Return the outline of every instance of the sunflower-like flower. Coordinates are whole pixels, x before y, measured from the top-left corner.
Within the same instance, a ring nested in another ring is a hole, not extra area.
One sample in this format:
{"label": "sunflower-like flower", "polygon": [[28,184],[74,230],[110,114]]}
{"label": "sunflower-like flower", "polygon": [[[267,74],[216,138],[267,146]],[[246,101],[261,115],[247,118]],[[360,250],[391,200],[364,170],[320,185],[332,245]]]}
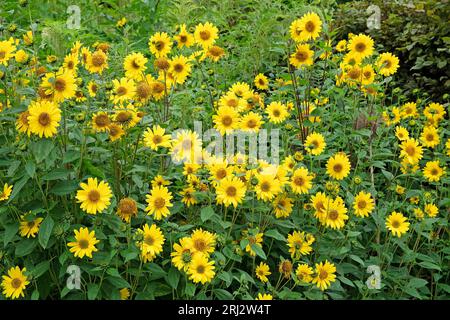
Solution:
{"label": "sunflower-like flower", "polygon": [[172,41],[170,37],[167,33],[163,32],[157,32],[150,38],[148,43],[151,53],[154,54],[156,58],[165,57],[166,57],[171,50],[172,48]]}
{"label": "sunflower-like flower", "polygon": [[289,116],[289,113],[285,104],[283,104],[280,102],[273,101],[267,106],[266,111],[266,112],[269,118],[269,121],[274,123],[276,124],[281,123],[286,120]]}
{"label": "sunflower-like flower", "polygon": [[55,103],[48,101],[43,101],[39,102],[32,102],[27,110],[29,114],[27,118],[30,132],[34,134],[39,135],[39,137],[51,137],[55,135],[61,119],[61,112],[59,108]]}
{"label": "sunflower-like flower", "polygon": [[110,201],[112,194],[110,187],[106,181],[102,181],[98,182],[97,178],[88,178],[88,183],[80,183],[81,190],[77,191],[76,199],[81,205],[81,209],[86,212],[90,214],[96,214],[103,211],[110,205]]}
{"label": "sunflower-like flower", "polygon": [[310,48],[309,44],[299,44],[301,45],[297,45],[295,52],[291,54],[290,58],[289,60],[291,65],[295,66],[297,68],[304,66],[312,65],[313,63],[314,51],[310,49]]}
{"label": "sunflower-like flower", "polygon": [[423,174],[426,179],[430,182],[438,182],[442,176],[446,173],[445,168],[446,167],[440,167],[440,162],[441,161],[438,160],[434,161],[428,161],[423,169]]}
{"label": "sunflower-like flower", "polygon": [[327,167],[327,171],[326,171],[328,175],[337,180],[341,180],[348,176],[350,172],[351,166],[349,159],[347,155],[343,153],[338,153],[328,159],[326,167]]}
{"label": "sunflower-like flower", "polygon": [[408,221],[407,223],[407,218],[401,213],[395,212],[395,211],[391,213],[391,215],[386,218],[386,222],[385,224],[387,229],[395,236],[400,237],[408,231],[410,223]]}
{"label": "sunflower-like flower", "polygon": [[218,28],[209,22],[207,22],[204,24],[201,23],[196,26],[194,34],[194,38],[196,43],[204,48],[208,48],[213,45],[218,37]]}
{"label": "sunflower-like flower", "polygon": [[112,100],[114,104],[117,104],[125,102],[129,100],[134,98],[136,92],[136,88],[134,80],[123,77],[119,80],[115,79],[112,81],[113,85],[113,92],[110,97],[110,100]]}
{"label": "sunflower-like flower", "polygon": [[143,239],[137,243],[137,244],[141,251],[141,257],[145,263],[151,261],[164,250],[162,247],[165,241],[165,238],[160,228],[153,224],[150,226],[147,224],[145,224],[142,229],[137,229],[137,236]]}
{"label": "sunflower-like flower", "polygon": [[315,283],[319,289],[323,291],[326,289],[330,286],[332,282],[335,282],[336,277],[335,273],[336,269],[335,265],[325,260],[326,261],[315,265],[315,276],[312,281],[312,283]]}
{"label": "sunflower-like flower", "polygon": [[312,187],[312,183],[311,182],[313,178],[313,176],[309,174],[309,172],[307,168],[303,167],[296,169],[293,173],[290,184],[292,191],[297,194],[307,194]]}
{"label": "sunflower-like flower", "polygon": [[170,66],[168,71],[174,78],[175,82],[179,84],[183,84],[184,83],[191,72],[191,66],[189,63],[189,59],[182,55],[180,55],[173,58],[169,61]]}
{"label": "sunflower-like flower", "polygon": [[363,59],[372,55],[373,53],[374,47],[374,43],[373,39],[369,36],[362,34],[358,34],[360,35],[356,35],[349,40],[348,46],[348,50],[357,57],[361,59]]}
{"label": "sunflower-like flower", "polygon": [[32,237],[34,238],[39,231],[39,229],[40,225],[43,220],[44,219],[39,217],[37,218],[31,219],[31,220],[22,216],[21,215],[21,219],[19,228],[20,234],[22,237],[26,237],[28,238]]}
{"label": "sunflower-like flower", "polygon": [[229,177],[222,179],[216,189],[216,193],[217,203],[223,204],[227,207],[232,204],[235,207],[242,202],[245,196],[246,191],[246,187],[244,183],[237,177],[229,176]]}
{"label": "sunflower-like flower", "polygon": [[260,73],[255,77],[254,82],[254,83],[257,89],[261,90],[265,90],[269,89],[269,81],[267,77],[264,74]]}
{"label": "sunflower-like flower", "polygon": [[384,76],[389,76],[395,74],[399,66],[399,58],[394,55],[388,52],[380,54],[376,63],[379,70],[378,72]]}
{"label": "sunflower-like flower", "polygon": [[10,59],[14,57],[14,53],[16,49],[15,42],[13,38],[11,38],[8,40],[0,41],[0,64],[7,66]]}
{"label": "sunflower-like flower", "polygon": [[65,99],[69,99],[74,98],[77,90],[77,85],[73,73],[64,70],[60,70],[55,73],[47,73],[43,78],[41,87],[44,89],[45,95],[52,97],[54,102],[58,103],[64,101]]}
{"label": "sunflower-like flower", "polygon": [[316,13],[312,12],[308,12],[308,13],[293,22],[290,27],[290,31],[291,37],[294,41],[299,42],[304,42],[310,40],[315,40],[320,34],[322,27],[322,22],[320,18]]}
{"label": "sunflower-like flower", "polygon": [[67,243],[70,248],[70,252],[74,253],[74,256],[81,259],[85,256],[92,258],[92,253],[99,250],[94,246],[101,241],[97,240],[95,236],[95,231],[90,231],[86,228],[81,227],[79,230],[74,230],[75,238],[76,241]]}
{"label": "sunflower-like flower", "polygon": [[6,183],[5,183],[3,187],[3,190],[0,191],[0,201],[3,201],[8,200],[12,192],[13,186]]}
{"label": "sunflower-like flower", "polygon": [[142,53],[136,52],[138,53],[134,52],[125,57],[123,66],[125,71],[125,76],[128,78],[136,80],[140,80],[147,67],[146,68],[146,64],[148,60]]}
{"label": "sunflower-like flower", "polygon": [[230,133],[239,126],[239,122],[240,120],[238,112],[233,108],[225,106],[218,107],[217,114],[213,116],[214,127],[219,131],[221,135],[225,135],[226,133]]}
{"label": "sunflower-like flower", "polygon": [[268,282],[268,280],[267,276],[271,275],[270,269],[268,265],[266,263],[262,262],[256,267],[256,268],[255,272],[257,277],[263,282]]}
{"label": "sunflower-like flower", "polygon": [[87,54],[86,59],[86,63],[85,65],[87,70],[91,73],[95,73],[102,74],[104,70],[108,68],[108,57],[104,51],[100,50],[97,50],[93,53],[91,53]]}
{"label": "sunflower-like flower", "polygon": [[214,269],[215,269],[214,265],[214,261],[208,261],[207,256],[203,255],[194,255],[192,261],[189,266],[187,273],[189,275],[189,279],[196,283],[200,283],[204,284],[211,281],[215,275]]}
{"label": "sunflower-like flower", "polygon": [[148,205],[145,210],[147,211],[149,215],[153,215],[155,220],[160,220],[166,217],[170,214],[169,208],[174,205],[170,202],[172,199],[172,194],[166,187],[162,186],[156,186],[158,187],[153,187],[149,195],[146,195],[146,201]]}
{"label": "sunflower-like flower", "polygon": [[306,233],[303,231],[295,231],[291,234],[288,234],[287,240],[290,254],[292,258],[298,260],[301,256],[311,254],[312,250],[311,244],[315,242],[315,238],[312,234]]}
{"label": "sunflower-like flower", "polygon": [[1,284],[3,288],[3,293],[7,298],[16,299],[20,297],[24,297],[25,296],[24,292],[26,287],[29,283],[28,278],[25,274],[26,268],[21,269],[17,266],[16,266],[9,269],[7,275],[2,276],[3,279]]}
{"label": "sunflower-like flower", "polygon": [[190,33],[187,31],[186,26],[185,24],[181,24],[179,27],[179,32],[174,38],[177,42],[177,44],[178,48],[182,48],[183,46],[190,47],[194,44],[194,36]]}
{"label": "sunflower-like flower", "polygon": [[358,193],[358,194],[354,199],[353,206],[355,214],[356,215],[360,217],[367,217],[373,210],[375,205],[370,193],[367,193],[363,191],[362,191]]}

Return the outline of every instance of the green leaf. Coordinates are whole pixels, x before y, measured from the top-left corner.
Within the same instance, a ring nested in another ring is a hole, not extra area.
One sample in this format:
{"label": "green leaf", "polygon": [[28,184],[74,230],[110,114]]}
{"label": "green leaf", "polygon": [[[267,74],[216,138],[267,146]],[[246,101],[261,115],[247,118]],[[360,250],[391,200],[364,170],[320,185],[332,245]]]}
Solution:
{"label": "green leaf", "polygon": [[4,247],[12,240],[17,233],[19,229],[19,223],[17,222],[11,224],[5,225],[4,239]]}
{"label": "green leaf", "polygon": [[191,297],[193,297],[195,293],[196,289],[196,286],[192,283],[188,281],[187,281],[185,289],[185,292],[186,296]]}
{"label": "green leaf", "polygon": [[210,206],[202,208],[200,214],[202,222],[204,222],[208,220],[215,214],[214,209]]}
{"label": "green leaf", "polygon": [[36,166],[35,166],[34,162],[28,161],[25,166],[25,169],[30,178],[33,178],[36,170]]}
{"label": "green leaf", "polygon": [[39,300],[39,292],[36,288],[36,290],[34,290],[31,296],[31,300]]}
{"label": "green leaf", "polygon": [[53,230],[54,224],[54,222],[50,215],[46,215],[48,216],[43,220],[39,231],[38,238],[40,245],[45,249],[47,245]]}
{"label": "green leaf", "polygon": [[267,258],[263,250],[260,246],[256,244],[252,244],[251,247],[251,248],[256,254],[257,255],[263,259],[266,260]]}
{"label": "green leaf", "polygon": [[88,287],[88,291],[87,294],[88,300],[95,300],[96,296],[97,297],[99,290],[99,285],[97,284],[89,283],[87,287]]}
{"label": "green leaf", "polygon": [[15,252],[16,257],[21,257],[25,256],[29,254],[33,251],[37,244],[37,240],[36,242],[35,239],[25,239],[21,241],[20,241],[16,247]]}
{"label": "green leaf", "polygon": [[106,278],[106,282],[107,281],[115,287],[120,289],[125,288],[129,288],[131,287],[129,283],[121,277],[117,277],[109,276]]}
{"label": "green leaf", "polygon": [[69,175],[69,174],[73,171],[62,168],[56,168],[58,169],[54,169],[50,172],[46,174],[42,177],[42,180],[48,181],[57,180],[67,180]]}
{"label": "green leaf", "polygon": [[70,194],[76,191],[79,187],[79,183],[76,181],[58,181],[49,191],[50,193],[61,196],[64,195]]}
{"label": "green leaf", "polygon": [[8,202],[9,204],[13,199],[17,198],[16,197],[20,192],[24,186],[28,181],[29,180],[29,176],[28,175],[24,175],[18,182],[14,184],[13,189],[13,190],[9,199]]}
{"label": "green leaf", "polygon": [[70,163],[80,158],[80,152],[78,151],[69,151],[65,153],[64,156],[62,164]]}
{"label": "green leaf", "polygon": [[147,267],[152,274],[152,278],[154,279],[161,278],[165,276],[166,276],[167,272],[164,270],[158,265],[154,263],[149,263]]}
{"label": "green leaf", "polygon": [[286,241],[286,239],[279,231],[275,229],[273,229],[266,231],[264,234],[265,236],[273,238],[280,241]]}
{"label": "green leaf", "polygon": [[30,149],[33,154],[35,158],[37,163],[39,163],[43,161],[50,154],[54,147],[53,141],[49,139],[41,139],[36,142],[31,143],[30,145]]}
{"label": "green leaf", "polygon": [[87,159],[83,159],[83,166],[85,170],[95,177],[101,178],[101,179],[105,180],[106,178],[104,172],[95,166],[93,165],[91,161]]}
{"label": "green leaf", "polygon": [[426,261],[422,261],[424,262],[420,262],[419,265],[424,268],[428,269],[432,269],[436,270],[441,271],[441,267],[433,263]]}
{"label": "green leaf", "polygon": [[172,288],[175,289],[177,288],[179,282],[180,276],[180,274],[177,269],[172,267],[168,272],[167,281]]}
{"label": "green leaf", "polygon": [[411,278],[407,286],[410,287],[418,289],[419,288],[425,287],[427,285],[428,281],[423,279],[417,278]]}
{"label": "green leaf", "polygon": [[214,295],[220,300],[233,300],[234,297],[233,296],[231,293],[223,289],[214,289]]}
{"label": "green leaf", "polygon": [[34,278],[38,278],[46,272],[50,267],[50,262],[48,261],[43,261],[34,267],[32,271],[31,269],[31,274]]}

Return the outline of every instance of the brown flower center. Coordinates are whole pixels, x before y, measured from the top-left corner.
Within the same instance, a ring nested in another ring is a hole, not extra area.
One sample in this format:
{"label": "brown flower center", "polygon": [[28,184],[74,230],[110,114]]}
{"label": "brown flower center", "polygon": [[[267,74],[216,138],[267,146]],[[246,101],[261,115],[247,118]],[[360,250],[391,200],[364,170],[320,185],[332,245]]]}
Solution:
{"label": "brown flower center", "polygon": [[337,173],[338,173],[342,172],[343,168],[342,164],[338,163],[339,164],[335,164],[333,167],[333,171]]}
{"label": "brown flower center", "polygon": [[11,282],[11,286],[15,289],[17,289],[21,287],[22,283],[21,279],[17,278],[14,278]]}
{"label": "brown flower center", "polygon": [[207,247],[207,246],[206,242],[202,239],[196,239],[194,242],[194,246],[196,250],[200,251],[204,251]]}
{"label": "brown flower center", "polygon": [[208,30],[204,30],[200,32],[200,38],[205,41],[209,39],[211,36],[210,32]]}
{"label": "brown flower center", "polygon": [[43,126],[48,126],[50,124],[51,120],[49,113],[43,112],[39,115],[38,122]]}
{"label": "brown flower center", "polygon": [[90,191],[89,191],[88,195],[88,199],[92,202],[98,202],[100,199],[100,193],[96,190],[92,190]]}
{"label": "brown flower center", "polygon": [[157,198],[154,202],[154,206],[158,209],[163,209],[161,208],[165,207],[166,202],[164,198],[158,197],[160,198]]}
{"label": "brown flower center", "polygon": [[223,116],[222,119],[222,124],[225,126],[230,126],[232,123],[233,122],[232,117],[231,117],[227,115],[225,116]]}
{"label": "brown flower center", "polygon": [[236,196],[237,192],[237,189],[233,186],[229,186],[226,190],[226,192],[227,196],[232,197]]}
{"label": "brown flower center", "polygon": [[104,65],[105,63],[105,58],[101,53],[97,52],[92,55],[92,63],[94,67],[100,67]]}
{"label": "brown flower center", "polygon": [[55,90],[60,92],[65,90],[66,86],[66,84],[65,80],[61,78],[57,78],[55,81],[54,86]]}
{"label": "brown flower center", "polygon": [[339,215],[338,211],[333,209],[332,211],[331,209],[328,215],[329,219],[334,220],[336,220],[337,219]]}
{"label": "brown flower center", "polygon": [[78,244],[81,249],[87,249],[89,246],[89,241],[85,239],[80,239],[82,240],[79,240]]}
{"label": "brown flower center", "polygon": [[314,31],[315,29],[315,25],[312,21],[308,21],[305,25],[305,27],[306,31],[310,32],[310,33]]}
{"label": "brown flower center", "polygon": [[261,185],[261,190],[264,192],[268,192],[270,190],[271,186],[271,185],[268,181],[264,181]]}
{"label": "brown flower center", "polygon": [[122,96],[126,94],[127,94],[127,89],[125,87],[121,86],[117,88],[116,93],[118,96]]}
{"label": "brown flower center", "polygon": [[108,116],[105,114],[101,114],[96,116],[94,121],[97,126],[102,128],[108,126],[110,124],[110,120]]}

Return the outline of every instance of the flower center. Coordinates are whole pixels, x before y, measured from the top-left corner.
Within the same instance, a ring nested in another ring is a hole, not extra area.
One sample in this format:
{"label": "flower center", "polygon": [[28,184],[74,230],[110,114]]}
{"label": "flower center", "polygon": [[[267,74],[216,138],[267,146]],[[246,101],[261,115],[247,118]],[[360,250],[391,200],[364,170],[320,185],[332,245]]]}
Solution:
{"label": "flower center", "polygon": [[334,220],[336,220],[338,217],[339,216],[338,211],[333,209],[333,210],[330,211],[328,215],[329,219]]}
{"label": "flower center", "polygon": [[327,271],[324,270],[320,271],[319,276],[319,277],[321,280],[325,280],[328,276],[328,275]]}
{"label": "flower center", "polygon": [[110,121],[109,117],[107,115],[103,114],[96,116],[95,120],[95,124],[99,127],[105,127],[109,125]]}
{"label": "flower center", "polygon": [[144,240],[144,241],[147,245],[151,246],[153,245],[155,241],[153,237],[151,236],[146,236]]}
{"label": "flower center", "polygon": [[314,31],[315,29],[315,25],[312,21],[308,21],[305,25],[305,27],[306,31],[310,32],[310,33]]}
{"label": "flower center", "polygon": [[15,289],[17,289],[21,287],[22,283],[21,279],[17,278],[14,278],[11,283],[11,286]]}
{"label": "flower center", "polygon": [[226,126],[230,126],[232,123],[232,118],[229,116],[227,115],[223,117],[222,120],[222,124]]}
{"label": "flower center", "polygon": [[197,273],[202,274],[205,272],[205,267],[202,265],[198,265],[196,269]]}
{"label": "flower center", "polygon": [[366,45],[364,43],[360,42],[358,43],[357,43],[355,47],[356,51],[360,52],[364,52],[366,48]]}
{"label": "flower center", "polygon": [[58,92],[64,91],[66,87],[66,83],[64,79],[63,79],[60,78],[56,79],[54,84],[55,90],[60,91]]}
{"label": "flower center", "polygon": [[400,222],[396,220],[392,222],[392,226],[395,228],[399,228],[400,226]]}
{"label": "flower center", "polygon": [[85,239],[81,239],[83,240],[79,240],[78,244],[81,249],[87,249],[89,246],[89,241]]}
{"label": "flower center", "polygon": [[46,126],[50,124],[51,120],[49,113],[43,112],[39,115],[38,121],[42,126]]}
{"label": "flower center", "polygon": [[303,186],[305,184],[305,180],[301,177],[295,177],[294,180],[294,184],[298,186]]}
{"label": "flower center", "polygon": [[209,39],[211,35],[209,31],[208,30],[204,30],[200,32],[200,38],[205,41]]}
{"label": "flower center", "polygon": [[359,209],[363,209],[366,208],[367,204],[366,201],[362,200],[360,200],[357,204],[357,205]]}
{"label": "flower center", "polygon": [[160,197],[161,198],[157,198],[154,202],[155,207],[158,209],[160,209],[164,207],[166,202],[165,199],[164,199]]}
{"label": "flower center", "polygon": [[261,190],[264,192],[268,192],[271,188],[271,184],[267,181],[266,181],[262,183],[261,186]]}
{"label": "flower center", "polygon": [[333,168],[334,172],[339,173],[343,170],[343,168],[342,164],[338,164],[340,163],[336,164],[333,166]]}
{"label": "flower center", "polygon": [[194,242],[194,246],[196,250],[200,251],[204,251],[207,247],[206,242],[202,239],[196,239]]}
{"label": "flower center", "polygon": [[229,186],[226,190],[226,192],[227,196],[232,197],[236,196],[237,190],[234,186]]}
{"label": "flower center", "polygon": [[91,202],[95,202],[99,201],[100,197],[100,193],[96,190],[91,190],[88,194],[88,198]]}
{"label": "flower center", "polygon": [[127,89],[125,87],[121,86],[117,88],[116,93],[118,96],[122,96],[126,94],[127,93]]}
{"label": "flower center", "polygon": [[94,67],[101,67],[105,62],[105,58],[99,53],[94,53],[92,57],[92,63]]}
{"label": "flower center", "polygon": [[154,144],[160,144],[162,141],[162,137],[159,135],[154,135],[152,140]]}

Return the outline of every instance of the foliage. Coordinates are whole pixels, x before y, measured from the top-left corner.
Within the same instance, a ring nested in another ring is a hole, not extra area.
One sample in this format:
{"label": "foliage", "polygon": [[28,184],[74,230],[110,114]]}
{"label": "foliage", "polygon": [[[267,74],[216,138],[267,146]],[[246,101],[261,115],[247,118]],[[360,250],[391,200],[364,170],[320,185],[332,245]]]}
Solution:
{"label": "foliage", "polygon": [[[339,36],[342,37],[351,32],[356,34],[362,32],[370,34],[382,49],[396,54],[400,59],[401,65],[397,78],[397,84],[408,97],[415,98],[424,94],[437,101],[445,101],[444,95],[448,93],[450,86],[450,76],[448,64],[450,56],[450,36],[448,26],[448,17],[450,13],[450,2],[430,0],[424,1],[377,1],[351,1],[340,5],[334,14],[334,24]],[[378,5],[381,11],[381,20],[380,29],[367,30],[367,20],[374,12],[367,12],[369,5]]]}

